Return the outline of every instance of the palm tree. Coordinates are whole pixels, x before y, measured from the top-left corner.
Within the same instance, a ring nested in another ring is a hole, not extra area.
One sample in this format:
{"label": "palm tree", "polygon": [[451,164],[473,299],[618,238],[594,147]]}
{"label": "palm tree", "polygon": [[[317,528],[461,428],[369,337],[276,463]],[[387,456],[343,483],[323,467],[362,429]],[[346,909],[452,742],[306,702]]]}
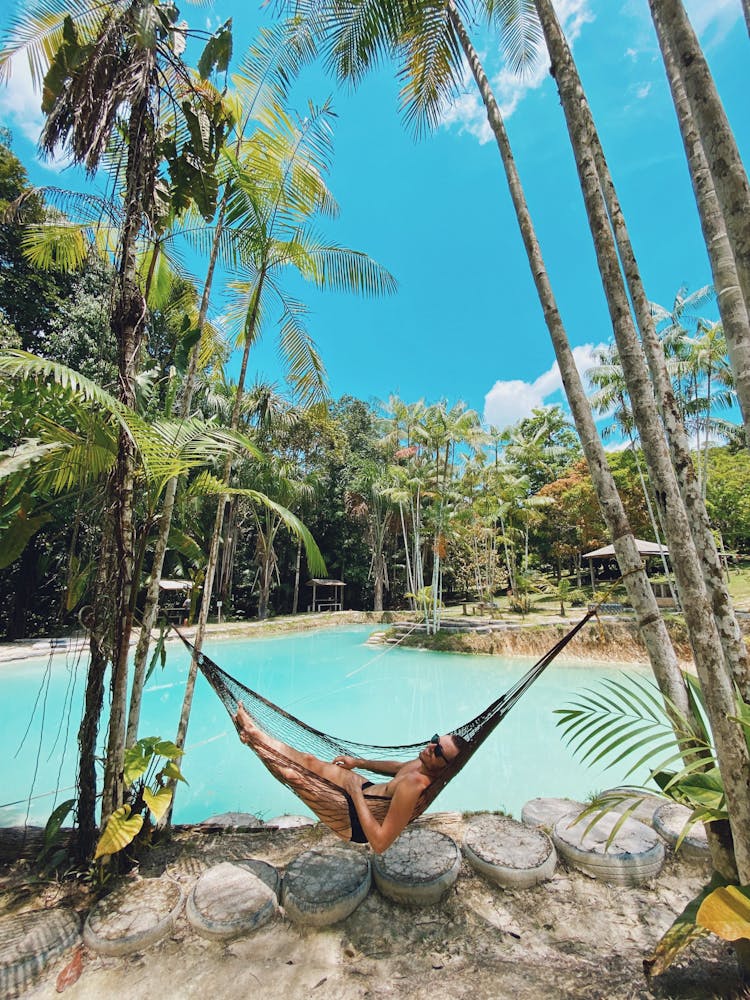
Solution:
{"label": "palm tree", "polygon": [[[684,684],[676,667],[676,661],[611,476],[606,469],[606,461],[551,290],[499,110],[482,67],[454,3],[449,0],[438,11],[432,10],[426,26],[403,15],[401,6],[382,2],[382,15],[357,19],[357,9],[351,19],[345,21],[339,9],[313,4],[326,12],[329,50],[341,76],[360,76],[369,63],[385,52],[406,50],[404,101],[412,104],[406,115],[419,121],[421,115],[433,125],[438,119],[442,100],[449,96],[460,74],[455,67],[455,55],[463,50],[481,94],[502,155],[529,260],[557,356],[563,382],[616,551],[631,600],[642,621],[651,623],[642,630],[662,692],[685,714],[688,708]],[[724,668],[712,653],[719,647],[718,634],[710,621],[700,574],[693,562],[690,582],[700,602],[700,613],[694,617],[693,625],[714,634],[699,643],[708,666],[703,678]],[[738,744],[736,731],[726,723],[726,711],[731,711],[728,693],[723,685],[720,699],[724,704],[723,726],[728,760],[742,760],[746,754]],[[597,171],[592,159],[586,170],[590,197],[602,199]],[[631,398],[652,391],[644,370],[637,383],[630,386]],[[536,3],[543,24],[556,26],[554,12],[548,3]],[[533,22],[529,31],[519,30],[517,18],[511,22],[511,31],[528,43],[535,41]],[[675,485],[670,491],[670,502],[676,511],[682,507]],[[617,305],[616,316],[628,315],[629,305],[626,301]],[[553,49],[553,73],[560,73],[557,49]],[[743,803],[736,816],[743,822],[748,812]],[[608,230],[609,220],[601,220],[596,230]],[[618,260],[613,250],[607,261],[608,268]],[[736,784],[734,789],[740,806],[741,791]],[[569,100],[579,100],[583,92],[579,90]],[[490,5],[491,14],[504,5]],[[519,10],[510,4],[511,15]],[[717,716],[723,710],[716,704]]]}
{"label": "palm tree", "polygon": [[[740,287],[734,256],[711,174],[679,70],[666,37],[661,32],[660,39],[666,70],[686,154],[718,302],[745,427],[745,445],[750,448],[750,314]],[[657,10],[654,19],[658,31],[660,23]],[[742,0],[747,17],[749,0]]]}
{"label": "palm tree", "polygon": [[[407,118],[418,128],[425,122],[432,127],[439,122],[443,103],[450,99],[455,84],[464,77],[459,55],[464,54],[485,105],[488,119],[499,148],[535,285],[554,347],[566,393],[610,535],[614,541],[628,594],[642,624],[642,633],[662,692],[686,714],[688,710],[687,695],[677,660],[641,560],[602,447],[551,286],[498,104],[455,4],[448,0],[430,13],[429,22],[423,27],[415,16],[409,19],[406,6],[381,0],[372,16],[358,17],[360,5],[352,5],[351,18],[347,20],[337,6],[312,0],[300,8],[311,8],[325,26],[327,49],[340,77],[358,80],[380,55],[394,51],[404,58],[402,95]],[[518,33],[533,48],[539,31],[531,21],[529,28]]]}
{"label": "palm tree", "polygon": [[389,588],[388,567],[386,555],[386,545],[392,528],[394,513],[394,507],[388,493],[391,483],[383,467],[370,462],[360,469],[353,485],[345,494],[346,509],[349,516],[363,525],[367,542],[371,555],[370,572],[374,586],[373,608],[374,612],[383,612],[383,591]]}
{"label": "palm tree", "polygon": [[[628,297],[620,270],[618,250],[622,256],[640,323],[645,319],[635,259],[626,236],[591,117],[573,61],[549,0],[534,0],[543,29],[568,126],[623,369],[650,474],[663,513],[669,548],[682,554],[673,563],[699,674],[726,774],[726,790],[730,807],[738,867],[750,877],[750,844],[741,832],[750,829],[750,795],[743,776],[750,768],[748,749],[740,728],[729,720],[734,699],[732,683],[737,682],[743,692],[750,690],[746,650],[739,648],[739,635],[724,584],[720,560],[699,559],[692,531],[703,538],[709,522],[695,523],[701,505],[693,490],[690,498],[694,519],[688,518],[667,449],[648,370],[632,322]],[[660,402],[668,401],[671,390],[663,385],[662,373],[652,365]],[[671,425],[672,407],[664,407],[662,413],[671,420],[666,427],[673,445],[679,437],[679,428]],[[717,594],[711,607],[703,577],[704,570]],[[619,236],[617,245],[610,227],[610,219]],[[681,470],[689,478],[689,467]]]}
{"label": "palm tree", "polygon": [[[97,5],[82,0],[71,5],[44,4],[38,11],[23,14],[12,27],[11,36],[0,57],[0,69],[8,73],[11,58],[25,49],[36,81],[44,75],[43,111],[47,115],[40,146],[47,154],[63,147],[75,163],[84,164],[89,173],[95,173],[113,137],[125,134],[124,209],[118,248],[117,285],[110,322],[119,350],[119,394],[122,403],[131,407],[135,400],[135,381],[146,312],[137,272],[137,237],[145,223],[157,220],[161,209],[157,195],[159,163],[167,159],[174,183],[174,195],[185,206],[195,197],[206,217],[213,213],[210,179],[225,125],[222,105],[206,92],[199,94],[179,55],[184,47],[185,31],[175,7],[155,0]],[[120,432],[117,465],[110,482],[114,554],[111,584],[100,587],[92,621],[91,683],[99,689],[106,660],[112,659],[113,679],[102,816],[104,821],[122,801],[122,759],[124,751],[128,648],[131,628],[134,561],[133,489],[135,457],[132,439]],[[162,96],[169,107],[181,109],[189,125],[181,136],[174,130],[160,134],[159,107]],[[217,62],[227,65],[230,38],[225,27],[203,61],[206,76]],[[200,118],[205,128],[189,131]]]}
{"label": "palm tree", "polygon": [[[229,316],[239,325],[243,351],[230,427],[238,428],[250,350],[262,333],[274,305],[281,313],[280,344],[292,386],[307,401],[323,398],[324,369],[304,324],[304,306],[285,291],[284,278],[290,271],[320,287],[377,295],[395,290],[393,277],[365,254],[322,241],[315,230],[318,214],[335,211],[335,204],[322,177],[330,155],[330,108],[311,109],[308,118],[298,126],[287,118],[275,132],[257,131],[236,162],[226,224],[235,228],[240,275],[230,284],[234,294]],[[207,563],[201,607],[194,642],[195,649],[187,682],[176,739],[178,747],[184,746],[197,671],[197,661],[205,633],[219,551],[226,500],[220,494]],[[233,466],[227,461],[222,479],[228,486]]]}
{"label": "palm tree", "polygon": [[[239,156],[259,123],[281,113],[288,88],[306,57],[309,34],[306,27],[297,21],[285,21],[281,25],[262,31],[256,44],[249,49],[233,79],[235,90],[227,99],[233,109],[234,124],[232,137],[233,157]],[[179,414],[183,420],[190,414],[199,373],[207,358],[206,346],[211,340],[207,317],[217,263],[230,235],[226,230],[226,217],[233,190],[233,172],[227,164],[215,222],[212,227],[197,224],[191,233],[201,245],[207,233],[211,239],[207,249],[208,263],[198,314],[191,326],[194,345],[190,351],[179,403]],[[177,488],[176,477],[167,485],[159,520],[159,527],[142,617],[140,634],[135,654],[134,672],[126,742],[131,745],[136,741],[141,699],[151,633],[158,611],[160,579],[169,540]],[[264,165],[256,160],[256,166],[262,174]],[[242,219],[235,219],[235,225],[242,225]]]}

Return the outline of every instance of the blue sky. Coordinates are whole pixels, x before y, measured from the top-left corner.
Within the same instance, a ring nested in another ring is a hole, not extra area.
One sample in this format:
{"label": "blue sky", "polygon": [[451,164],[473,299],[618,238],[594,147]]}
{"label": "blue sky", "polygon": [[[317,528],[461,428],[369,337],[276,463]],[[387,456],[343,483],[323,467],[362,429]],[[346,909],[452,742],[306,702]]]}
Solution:
{"label": "blue sky", "polygon": [[[308,324],[325,362],[332,394],[384,400],[393,392],[405,400],[461,400],[500,427],[528,414],[533,406],[562,400],[554,358],[519,236],[498,153],[473,90],[467,86],[436,133],[416,143],[399,120],[394,70],[385,66],[354,91],[342,91],[317,68],[305,72],[293,100],[303,114],[308,98],[318,105],[331,95],[337,113],[334,164],[329,182],[342,211],[324,230],[331,240],[366,251],[396,275],[398,294],[380,301],[304,290],[311,312]],[[681,283],[693,289],[711,280],[679,136],[646,0],[555,0],[565,24],[620,195],[650,299],[669,305]],[[562,113],[546,64],[522,83],[504,70],[496,42],[479,29],[473,37],[506,115],[506,123],[560,308],[581,366],[585,368],[593,346],[610,341],[611,332]],[[743,154],[750,143],[747,94],[750,90],[749,43],[739,0],[686,0]],[[18,65],[8,88],[0,91],[0,120],[13,130],[15,150],[27,166],[33,182],[81,186],[70,170],[58,174],[33,160],[41,115],[24,66]],[[204,18],[212,27],[232,15],[237,56],[249,45],[268,14],[237,0],[216,0],[211,9],[184,6],[182,13],[196,26]],[[271,379],[279,376],[274,329],[270,326],[250,362],[250,372]],[[225,304],[218,295],[212,309],[220,317]]]}

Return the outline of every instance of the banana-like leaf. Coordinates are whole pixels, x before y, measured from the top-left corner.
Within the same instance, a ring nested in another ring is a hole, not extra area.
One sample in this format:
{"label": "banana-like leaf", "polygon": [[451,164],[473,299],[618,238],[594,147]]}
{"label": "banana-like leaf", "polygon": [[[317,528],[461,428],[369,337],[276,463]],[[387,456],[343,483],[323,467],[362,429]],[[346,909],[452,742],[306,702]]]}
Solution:
{"label": "banana-like leaf", "polygon": [[645,975],[649,977],[662,974],[692,941],[705,936],[710,932],[696,922],[698,913],[703,901],[717,889],[727,883],[715,873],[710,882],[685,908],[659,942],[653,952],[645,958],[643,963]]}
{"label": "banana-like leaf", "polygon": [[172,791],[168,788],[162,788],[155,793],[148,789],[144,789],[143,794],[143,798],[146,804],[154,816],[158,823],[166,813],[169,807],[172,797]]}
{"label": "banana-like leaf", "polygon": [[743,938],[750,939],[750,886],[727,885],[716,889],[703,900],[697,912],[696,921],[701,927],[715,934],[724,940],[733,941]]}
{"label": "banana-like leaf", "polygon": [[29,518],[23,510],[19,510],[5,531],[0,534],[0,569],[4,569],[20,556],[29,541],[38,530],[51,519],[51,515],[44,514]]}
{"label": "banana-like leaf", "polygon": [[126,804],[117,809],[110,817],[104,832],[97,845],[94,857],[94,861],[103,856],[116,853],[124,848],[133,841],[142,828],[144,821],[142,815],[131,816],[131,806]]}

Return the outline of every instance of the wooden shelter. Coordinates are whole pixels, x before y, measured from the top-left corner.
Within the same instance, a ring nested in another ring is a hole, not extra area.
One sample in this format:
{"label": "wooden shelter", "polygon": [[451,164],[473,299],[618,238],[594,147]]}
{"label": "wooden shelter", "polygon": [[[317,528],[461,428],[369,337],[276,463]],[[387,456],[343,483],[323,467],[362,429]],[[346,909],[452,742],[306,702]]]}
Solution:
{"label": "wooden shelter", "polygon": [[[635,539],[637,549],[645,564],[649,558],[659,557],[666,566],[666,560],[669,555],[669,550],[665,545],[654,542],[639,539]],[[588,558],[592,590],[596,590],[596,583],[593,565],[594,560],[616,560],[614,545],[608,545],[581,555],[584,560]],[[668,580],[666,584],[651,583],[658,602],[663,606],[672,606],[676,604],[676,596],[667,572]]]}
{"label": "wooden shelter", "polygon": [[312,588],[312,601],[306,610],[310,611],[330,611],[343,610],[343,592],[345,584],[342,580],[312,578],[307,585]]}

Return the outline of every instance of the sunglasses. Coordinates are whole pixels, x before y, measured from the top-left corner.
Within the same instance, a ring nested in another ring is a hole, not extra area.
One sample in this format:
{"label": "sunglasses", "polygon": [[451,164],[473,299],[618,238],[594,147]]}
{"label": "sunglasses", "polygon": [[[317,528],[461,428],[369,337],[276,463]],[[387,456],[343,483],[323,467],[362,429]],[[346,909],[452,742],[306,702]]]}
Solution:
{"label": "sunglasses", "polygon": [[439,735],[435,733],[429,742],[434,746],[434,751],[435,756],[443,760],[447,763],[449,758],[447,758],[440,742]]}

